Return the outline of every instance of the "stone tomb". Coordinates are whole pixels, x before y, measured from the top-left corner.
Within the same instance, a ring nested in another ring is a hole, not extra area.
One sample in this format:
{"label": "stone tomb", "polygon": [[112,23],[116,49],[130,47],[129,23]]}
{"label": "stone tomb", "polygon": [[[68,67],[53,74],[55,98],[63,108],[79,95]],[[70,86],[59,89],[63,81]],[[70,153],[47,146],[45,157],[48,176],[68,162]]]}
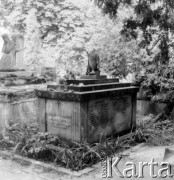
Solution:
{"label": "stone tomb", "polygon": [[19,86],[8,86],[0,87],[0,130],[5,136],[5,131],[8,126],[9,128],[9,123],[27,123],[25,124],[33,123],[37,123],[37,115],[38,109],[37,111],[38,105],[38,100],[35,93],[34,89],[39,88],[43,88],[47,86],[45,85],[23,85]]}
{"label": "stone tomb", "polygon": [[[132,85],[129,83],[118,83],[118,79],[84,79],[86,80],[81,79],[79,80],[67,80],[67,85],[48,85],[46,90],[36,90],[36,94],[38,97],[39,104],[38,115],[39,128],[41,132],[48,132],[52,134],[57,135],[64,139],[71,140],[79,142],[84,139],[87,139],[88,142],[93,142],[97,141],[101,138],[111,135],[125,134],[135,129],[136,123],[136,95],[139,87],[130,86]],[[82,83],[86,85],[82,85]]]}
{"label": "stone tomb", "polygon": [[33,72],[16,69],[11,69],[9,70],[0,70],[0,130],[5,136],[5,130],[9,125],[11,122],[14,123],[36,123],[37,121],[37,114],[38,100],[35,93],[34,89],[38,88],[42,88],[46,87],[46,84],[41,84],[46,82],[43,78],[38,78],[34,76],[32,76]]}

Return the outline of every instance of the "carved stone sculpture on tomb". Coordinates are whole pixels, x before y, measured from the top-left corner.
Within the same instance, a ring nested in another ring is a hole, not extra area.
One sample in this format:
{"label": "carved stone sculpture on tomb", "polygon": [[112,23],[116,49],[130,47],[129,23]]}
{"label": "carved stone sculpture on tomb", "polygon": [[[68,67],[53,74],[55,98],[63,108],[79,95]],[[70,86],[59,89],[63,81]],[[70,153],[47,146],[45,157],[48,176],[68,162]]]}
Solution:
{"label": "carved stone sculpture on tomb", "polygon": [[100,73],[99,69],[99,65],[100,59],[98,54],[94,49],[88,56],[88,64],[87,68],[86,75],[99,75]]}

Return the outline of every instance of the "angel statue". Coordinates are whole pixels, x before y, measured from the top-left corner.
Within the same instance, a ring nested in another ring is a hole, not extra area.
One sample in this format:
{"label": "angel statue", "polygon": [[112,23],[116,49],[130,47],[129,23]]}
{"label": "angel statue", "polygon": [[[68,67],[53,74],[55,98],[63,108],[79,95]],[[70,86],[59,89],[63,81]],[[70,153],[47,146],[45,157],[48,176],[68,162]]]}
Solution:
{"label": "angel statue", "polygon": [[2,37],[2,38],[4,42],[3,48],[2,49],[3,55],[0,61],[0,69],[2,70],[13,69],[15,64],[14,58],[13,56],[14,42],[11,40],[10,39],[8,35],[7,34],[3,34]]}

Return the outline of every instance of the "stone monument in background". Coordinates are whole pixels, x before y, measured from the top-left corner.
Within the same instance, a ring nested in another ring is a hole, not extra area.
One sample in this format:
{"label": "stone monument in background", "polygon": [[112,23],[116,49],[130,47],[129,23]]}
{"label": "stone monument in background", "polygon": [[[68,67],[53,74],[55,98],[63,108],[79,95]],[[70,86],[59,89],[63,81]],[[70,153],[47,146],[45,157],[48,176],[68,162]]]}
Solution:
{"label": "stone monument in background", "polygon": [[14,52],[14,42],[11,40],[10,39],[8,35],[7,34],[3,34],[2,37],[2,38],[4,42],[2,50],[3,54],[3,55],[0,61],[0,70],[4,70],[13,69],[15,65],[15,62],[13,54]]}
{"label": "stone monument in background", "polygon": [[19,34],[15,34],[11,36],[11,40],[10,38],[7,34],[3,34],[2,37],[2,38],[4,42],[2,51],[3,53],[3,55],[0,61],[0,70],[9,70],[14,69],[12,70],[19,69],[25,69],[25,66],[23,57],[24,45],[24,41],[23,36]]}
{"label": "stone monument in background", "polygon": [[24,44],[24,39],[22,35],[18,34],[14,34],[13,36],[12,34],[12,40],[14,44],[13,52],[13,56],[15,63],[15,67],[18,69],[23,69],[25,68],[24,57],[23,59]]}
{"label": "stone monument in background", "polygon": [[27,70],[24,59],[23,55],[24,49],[24,39],[22,35],[20,34],[13,34],[10,39],[9,35],[3,33],[2,38],[4,42],[2,50],[3,54],[2,58],[0,60],[0,87],[1,85],[10,86],[15,86],[29,84],[38,84],[45,83],[45,79],[42,77],[40,77],[34,76],[34,72],[30,70]]}

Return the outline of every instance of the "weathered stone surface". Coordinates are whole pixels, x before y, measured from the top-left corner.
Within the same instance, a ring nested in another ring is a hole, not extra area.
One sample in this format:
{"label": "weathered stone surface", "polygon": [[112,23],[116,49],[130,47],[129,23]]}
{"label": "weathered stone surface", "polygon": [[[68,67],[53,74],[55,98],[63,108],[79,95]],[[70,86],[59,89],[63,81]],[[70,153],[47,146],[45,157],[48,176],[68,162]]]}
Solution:
{"label": "weathered stone surface", "polygon": [[113,79],[85,79],[73,80],[69,80],[65,81],[67,82],[67,85],[73,84],[78,85],[81,83],[85,84],[83,85],[95,84],[110,83],[120,82],[119,81],[119,79],[117,78]]}
{"label": "weathered stone surface", "polygon": [[[36,90],[36,93],[41,103],[39,108],[38,119],[42,125],[40,126],[40,130],[45,132],[47,131],[50,133],[55,134],[62,138],[66,139],[80,142],[82,139],[86,139],[90,142],[97,141],[103,136],[107,136],[113,134],[117,134],[129,132],[135,127],[136,123],[136,95],[139,87],[134,87],[129,85],[128,83],[126,88],[124,83],[122,87],[118,87],[107,89],[87,91],[62,92],[51,91],[43,90]],[[43,110],[44,106],[46,108]]]}
{"label": "weathered stone surface", "polygon": [[51,100],[46,100],[46,117],[45,117],[47,124],[47,131],[50,133],[58,135],[63,138],[78,141],[82,140],[80,138],[81,134],[80,132],[81,128],[80,111],[80,103],[74,102],[70,102]]}
{"label": "weathered stone surface", "polygon": [[97,51],[93,49],[88,55],[88,64],[87,68],[86,75],[95,75],[93,74],[99,75],[100,73],[99,67],[100,61],[99,55],[98,55]]}
{"label": "weathered stone surface", "polygon": [[14,53],[14,43],[9,37],[7,34],[3,34],[2,37],[2,38],[4,42],[2,50],[3,54],[3,55],[0,60],[0,69],[5,70],[5,69],[9,69],[13,68],[15,64]]}
{"label": "weathered stone surface", "polygon": [[116,134],[121,133],[128,130],[130,131],[131,130],[132,116],[132,100],[130,95],[128,96],[118,97],[112,98],[114,97],[102,98],[97,100],[93,100],[89,101],[88,106],[88,139],[92,139],[95,141],[101,137],[105,137],[112,134]]}
{"label": "weathered stone surface", "polygon": [[4,87],[6,86],[0,87],[0,102],[3,103],[8,103],[16,101],[29,99],[34,98],[36,98],[36,95],[34,90],[37,88],[37,89],[41,89],[41,90],[45,89],[46,91],[46,85],[42,84],[43,85],[24,85],[18,86]]}
{"label": "weathered stone surface", "polygon": [[12,39],[14,43],[14,56],[13,54],[15,62],[15,67],[22,69],[26,67],[26,64],[24,62],[24,55],[23,57],[24,51],[24,36],[23,38],[22,34],[13,34],[12,37]]}
{"label": "weathered stone surface", "polygon": [[79,78],[81,79],[106,79],[108,77],[105,75],[84,75]]}
{"label": "weathered stone surface", "polygon": [[67,90],[71,90],[79,92],[89,91],[100,90],[105,89],[109,89],[123,87],[130,87],[131,83],[108,83],[106,84],[92,84],[83,86],[73,85],[48,85],[47,87],[48,89],[57,91],[66,89]]}
{"label": "weathered stone surface", "polygon": [[62,92],[54,91],[36,90],[36,92],[37,96],[43,98],[54,99],[68,101],[86,101],[94,99],[99,99],[103,97],[109,97],[107,96],[116,97],[120,97],[126,94],[132,94],[132,95],[137,93],[138,89],[138,87],[135,87],[131,86],[129,87],[123,87],[110,89],[98,90],[93,91],[79,92]]}
{"label": "weathered stone surface", "polygon": [[0,72],[0,84],[7,86],[18,86],[22,85],[37,84],[41,84],[46,83],[46,81],[44,77],[40,77],[32,76],[32,72],[22,71],[11,71],[9,72]]}
{"label": "weathered stone surface", "polygon": [[23,77],[32,77],[30,76],[34,73],[30,71],[18,70],[1,70],[0,73],[0,78],[13,77],[18,77],[16,76]]}
{"label": "weathered stone surface", "polygon": [[27,122],[25,123],[37,122],[38,102],[38,100],[34,91],[35,88],[44,88],[47,86],[43,85],[23,85],[25,86],[1,87],[0,90],[0,129],[4,134],[5,132],[5,128],[8,127],[9,122]]}

